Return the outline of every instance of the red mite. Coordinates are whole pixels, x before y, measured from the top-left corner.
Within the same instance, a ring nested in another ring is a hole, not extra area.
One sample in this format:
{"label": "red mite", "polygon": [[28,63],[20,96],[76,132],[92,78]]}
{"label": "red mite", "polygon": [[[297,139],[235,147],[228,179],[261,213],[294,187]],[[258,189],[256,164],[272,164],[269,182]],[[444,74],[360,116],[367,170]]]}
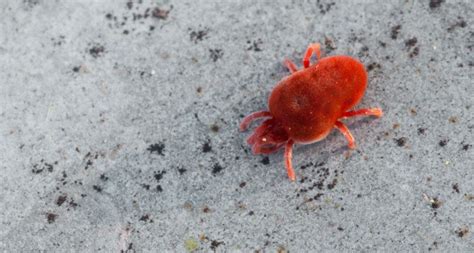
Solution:
{"label": "red mite", "polygon": [[[363,96],[367,85],[367,73],[363,65],[355,59],[348,56],[332,56],[320,58],[320,44],[316,43],[309,45],[303,59],[304,69],[298,70],[295,64],[287,58],[284,63],[292,74],[281,80],[273,90],[268,101],[270,111],[261,111],[255,112],[245,117],[240,125],[240,130],[243,131],[247,129],[251,122],[259,118],[267,118],[254,132],[247,140],[254,154],[270,154],[285,146],[284,158],[289,179],[293,181],[296,179],[292,164],[292,149],[294,144],[308,144],[320,141],[326,137],[333,128],[337,128],[347,139],[349,148],[355,148],[355,141],[347,126],[340,120],[356,116],[372,116],[381,117],[383,113],[380,108],[372,108],[352,110],[359,102]],[[310,59],[315,52],[318,62],[310,66]]]}

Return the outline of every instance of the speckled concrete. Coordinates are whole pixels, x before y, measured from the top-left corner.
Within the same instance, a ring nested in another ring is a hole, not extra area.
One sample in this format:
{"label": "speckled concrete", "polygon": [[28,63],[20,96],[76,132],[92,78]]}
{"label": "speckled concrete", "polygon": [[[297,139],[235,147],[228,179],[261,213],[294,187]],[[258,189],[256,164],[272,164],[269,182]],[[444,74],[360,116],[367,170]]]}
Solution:
{"label": "speckled concrete", "polygon": [[[120,252],[188,252],[282,252],[349,251],[474,252],[474,133],[473,87],[474,5],[470,0],[420,1],[407,0],[381,1],[215,1],[173,0],[151,1],[93,1],[1,0],[0,9],[0,252]],[[267,156],[252,156],[244,140],[250,133],[238,133],[237,126],[243,115],[266,108],[266,100],[273,86],[289,72],[280,64],[285,56],[299,62],[309,42],[321,42],[326,55],[347,54],[360,59],[369,68],[369,86],[360,107],[379,106],[385,110],[385,117],[348,120],[348,125],[357,141],[357,151],[348,151],[344,137],[335,131],[323,141],[312,145],[296,147],[293,159],[298,179],[294,184],[288,181],[280,152]]]}

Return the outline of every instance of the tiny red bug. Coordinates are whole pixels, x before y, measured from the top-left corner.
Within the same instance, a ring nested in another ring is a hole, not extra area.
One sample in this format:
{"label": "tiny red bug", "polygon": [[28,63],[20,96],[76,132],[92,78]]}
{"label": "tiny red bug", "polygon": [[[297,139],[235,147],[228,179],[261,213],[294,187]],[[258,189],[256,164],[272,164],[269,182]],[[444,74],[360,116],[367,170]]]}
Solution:
{"label": "tiny red bug", "polygon": [[[346,125],[342,123],[341,119],[356,116],[372,116],[381,117],[383,113],[380,108],[350,110],[359,103],[367,87],[367,73],[364,66],[357,60],[348,56],[332,56],[320,58],[320,43],[309,44],[303,59],[304,69],[298,71],[295,64],[287,58],[284,63],[292,74],[281,80],[273,90],[269,98],[269,111],[259,111],[246,116],[240,124],[240,130],[243,131],[247,129],[251,122],[259,118],[267,118],[254,132],[247,140],[254,154],[266,154],[273,153],[285,145],[285,163],[289,179],[293,181],[296,179],[292,164],[292,149],[294,144],[310,144],[324,139],[334,127],[340,130],[348,141],[351,149],[355,148],[355,140]],[[317,63],[310,66],[310,58],[315,53],[317,57]]]}

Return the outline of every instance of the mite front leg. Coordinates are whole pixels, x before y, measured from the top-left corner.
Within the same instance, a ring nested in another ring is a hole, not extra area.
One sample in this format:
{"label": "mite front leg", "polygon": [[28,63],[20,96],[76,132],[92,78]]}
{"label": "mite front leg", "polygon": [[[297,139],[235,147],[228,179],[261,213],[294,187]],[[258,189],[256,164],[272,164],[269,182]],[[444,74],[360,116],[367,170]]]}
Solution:
{"label": "mite front leg", "polygon": [[292,154],[293,144],[294,144],[293,140],[290,140],[286,143],[284,156],[285,162],[285,164],[287,171],[288,176],[291,181],[295,181],[296,179],[295,173],[292,164]]}
{"label": "mite front leg", "polygon": [[296,67],[295,63],[294,63],[290,60],[289,59],[285,59],[284,62],[285,66],[289,69],[290,73],[293,73],[297,71],[297,67]]}
{"label": "mite front leg", "polygon": [[343,114],[341,118],[347,118],[357,116],[370,116],[381,117],[383,114],[383,112],[381,108],[368,108],[364,109],[356,110],[346,112]]}
{"label": "mite front leg", "polygon": [[259,118],[268,117],[272,117],[271,113],[267,111],[257,111],[259,112],[255,112],[245,117],[242,121],[240,125],[240,131],[244,131],[247,129],[251,122]]}
{"label": "mite front leg", "polygon": [[335,126],[345,137],[347,139],[349,148],[352,149],[353,149],[357,146],[355,144],[355,140],[354,138],[349,130],[346,125],[339,121],[336,121]]}
{"label": "mite front leg", "polygon": [[316,55],[318,61],[320,58],[321,53],[320,50],[320,44],[318,43],[313,43],[309,45],[304,56],[303,61],[304,68],[308,68],[310,65],[310,59],[314,52]]}

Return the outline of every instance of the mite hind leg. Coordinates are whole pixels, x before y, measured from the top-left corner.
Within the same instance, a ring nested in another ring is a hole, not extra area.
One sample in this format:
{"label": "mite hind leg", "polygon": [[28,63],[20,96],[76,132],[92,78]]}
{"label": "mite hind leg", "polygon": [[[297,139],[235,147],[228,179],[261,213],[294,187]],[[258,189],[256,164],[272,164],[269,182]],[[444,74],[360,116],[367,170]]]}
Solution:
{"label": "mite hind leg", "polygon": [[292,164],[292,152],[294,141],[292,140],[290,140],[286,143],[285,148],[284,158],[285,160],[285,164],[287,171],[288,176],[291,181],[295,181],[296,179],[295,173]]}
{"label": "mite hind leg", "polygon": [[316,54],[317,58],[317,60],[319,60],[321,55],[320,48],[320,44],[318,43],[313,43],[309,45],[304,56],[303,61],[304,68],[308,68],[310,65],[310,59],[313,54]]}

